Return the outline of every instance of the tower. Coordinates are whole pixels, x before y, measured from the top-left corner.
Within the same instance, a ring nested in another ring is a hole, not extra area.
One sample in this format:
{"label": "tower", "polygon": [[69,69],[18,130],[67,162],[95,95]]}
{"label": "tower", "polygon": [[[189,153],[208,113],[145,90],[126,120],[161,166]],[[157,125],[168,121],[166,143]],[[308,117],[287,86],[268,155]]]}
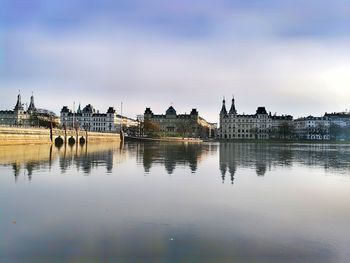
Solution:
{"label": "tower", "polygon": [[14,109],[14,123],[18,125],[23,124],[23,121],[21,120],[25,119],[25,115],[24,108],[21,101],[21,97],[20,92],[17,97],[17,102]]}
{"label": "tower", "polygon": [[232,102],[231,107],[229,113],[230,114],[237,114],[237,112],[235,106],[235,100],[233,95],[232,100]]}
{"label": "tower", "polygon": [[228,114],[227,113],[225,102],[225,98],[223,98],[221,111],[220,112],[220,117],[224,117]]}
{"label": "tower", "polygon": [[21,102],[21,97],[20,92],[17,97],[17,102],[15,106],[14,111],[22,111],[24,110],[23,106]]}
{"label": "tower", "polygon": [[30,104],[28,108],[28,112],[32,113],[32,112],[36,111],[36,108],[34,102],[34,98],[33,93],[30,99]]}

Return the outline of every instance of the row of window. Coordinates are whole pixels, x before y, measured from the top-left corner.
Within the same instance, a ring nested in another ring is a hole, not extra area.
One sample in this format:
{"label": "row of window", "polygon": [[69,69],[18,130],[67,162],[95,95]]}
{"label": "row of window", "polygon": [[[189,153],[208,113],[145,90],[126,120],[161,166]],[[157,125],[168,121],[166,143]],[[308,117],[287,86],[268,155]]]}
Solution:
{"label": "row of window", "polygon": [[225,119],[221,121],[223,122],[221,123],[233,123],[237,122],[244,123],[260,123],[273,122],[270,120],[265,120],[267,119],[259,120],[241,120],[237,119],[239,120],[232,119],[234,120]]}
{"label": "row of window", "polygon": [[[238,133],[237,138],[235,134],[224,134],[222,137],[222,138],[227,139],[231,139],[240,138],[240,139],[249,138],[247,139],[256,138],[252,135],[254,134],[239,134]],[[264,134],[260,134],[262,135],[257,135],[257,138],[261,139],[265,139],[268,138],[268,135]]]}

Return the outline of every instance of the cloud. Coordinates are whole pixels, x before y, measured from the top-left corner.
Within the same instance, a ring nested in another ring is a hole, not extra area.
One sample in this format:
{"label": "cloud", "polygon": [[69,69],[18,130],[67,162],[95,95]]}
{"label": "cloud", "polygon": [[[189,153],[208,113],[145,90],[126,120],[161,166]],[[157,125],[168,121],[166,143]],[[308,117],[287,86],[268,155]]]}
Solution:
{"label": "cloud", "polygon": [[[320,115],[325,111],[344,110],[350,98],[349,85],[350,54],[348,50],[349,40],[345,26],[348,22],[345,16],[347,5],[336,0],[331,7],[327,1],[321,1],[314,13],[310,13],[316,2],[308,2],[304,12],[300,13],[301,8],[286,1],[282,3],[273,1],[253,2],[249,5],[239,1],[221,1],[214,5],[209,1],[182,1],[174,3],[133,1],[120,7],[117,3],[92,1],[79,13],[65,13],[69,6],[55,5],[51,2],[36,1],[23,18],[28,25],[12,23],[14,11],[7,15],[7,26],[0,22],[0,31],[5,32],[4,53],[0,76],[1,95],[6,97],[3,107],[12,109],[16,91],[20,88],[27,98],[33,90],[40,106],[52,109],[58,112],[63,105],[72,105],[73,101],[93,104],[102,111],[111,105],[118,107],[122,100],[128,115],[133,117],[143,111],[146,106],[152,107],[155,112],[164,112],[172,101],[178,112],[188,112],[195,106],[208,120],[217,121],[222,96],[235,95],[238,111],[249,113],[254,112],[257,106],[266,106],[268,111],[292,114],[296,116],[309,114]],[[325,30],[321,30],[327,21],[331,22]],[[77,1],[74,11],[80,6]]]}

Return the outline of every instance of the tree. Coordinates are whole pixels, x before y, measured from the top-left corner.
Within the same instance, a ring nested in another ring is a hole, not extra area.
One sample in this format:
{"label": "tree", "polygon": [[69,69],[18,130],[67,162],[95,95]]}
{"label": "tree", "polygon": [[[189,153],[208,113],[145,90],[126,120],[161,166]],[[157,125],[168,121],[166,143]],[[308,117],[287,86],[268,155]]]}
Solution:
{"label": "tree", "polygon": [[144,123],[144,129],[145,133],[150,133],[159,132],[160,130],[159,124],[158,124],[154,122],[149,120],[145,120]]}
{"label": "tree", "polygon": [[343,130],[341,126],[333,123],[330,126],[330,136],[332,140],[336,140],[343,132]]}
{"label": "tree", "polygon": [[184,137],[188,137],[189,133],[191,132],[192,126],[192,122],[189,120],[184,120],[180,122],[177,126],[177,131],[184,139]]}
{"label": "tree", "polygon": [[279,127],[278,125],[278,130],[279,138],[284,139],[289,139],[293,137],[294,133],[294,126],[291,124],[287,122],[283,122]]}
{"label": "tree", "polygon": [[51,128],[51,122],[54,129],[55,128],[59,126],[58,122],[54,120],[54,119],[51,115],[47,114],[38,114],[37,112],[33,112],[30,117],[30,125],[34,126],[38,126],[47,128]]}

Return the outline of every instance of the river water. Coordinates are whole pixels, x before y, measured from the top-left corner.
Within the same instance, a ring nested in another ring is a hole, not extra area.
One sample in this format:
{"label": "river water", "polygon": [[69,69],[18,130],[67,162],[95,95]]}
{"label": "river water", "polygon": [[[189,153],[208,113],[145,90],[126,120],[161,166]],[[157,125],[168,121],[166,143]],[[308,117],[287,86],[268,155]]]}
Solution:
{"label": "river water", "polygon": [[350,145],[242,143],[206,143],[202,144],[162,143],[136,143],[128,142],[123,145],[115,144],[91,144],[81,147],[19,146],[0,146],[0,263],[34,262],[151,262],[201,262],[257,262],[261,263],[286,262],[301,263],[350,262]]}

